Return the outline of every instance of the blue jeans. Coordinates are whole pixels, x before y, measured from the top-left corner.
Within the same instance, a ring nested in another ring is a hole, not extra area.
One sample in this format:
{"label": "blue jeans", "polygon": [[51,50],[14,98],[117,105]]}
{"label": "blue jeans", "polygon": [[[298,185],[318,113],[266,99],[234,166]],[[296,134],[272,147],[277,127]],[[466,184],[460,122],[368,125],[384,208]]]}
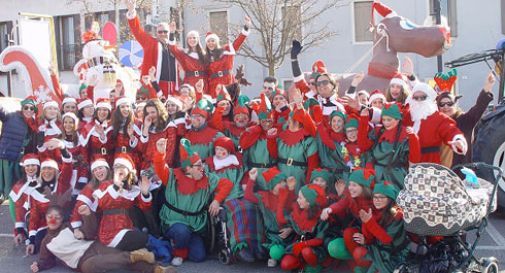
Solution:
{"label": "blue jeans", "polygon": [[175,249],[181,249],[188,248],[188,260],[195,262],[203,262],[206,257],[206,253],[204,244],[203,240],[200,235],[196,233],[191,231],[187,225],[177,223],[170,226],[166,232],[165,236],[173,241]]}

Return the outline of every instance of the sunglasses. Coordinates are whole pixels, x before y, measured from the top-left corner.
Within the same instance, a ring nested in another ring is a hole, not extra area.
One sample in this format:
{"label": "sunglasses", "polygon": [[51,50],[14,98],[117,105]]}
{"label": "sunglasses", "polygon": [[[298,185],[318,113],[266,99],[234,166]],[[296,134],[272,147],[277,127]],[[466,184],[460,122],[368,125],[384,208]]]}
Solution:
{"label": "sunglasses", "polygon": [[170,31],[166,30],[160,30],[156,32],[159,34],[166,34]]}
{"label": "sunglasses", "polygon": [[32,106],[25,106],[24,105],[23,110],[28,110],[33,111],[36,109]]}
{"label": "sunglasses", "polygon": [[439,103],[438,105],[439,107],[443,107],[447,106],[451,107],[456,103],[452,102],[446,102],[444,103]]}
{"label": "sunglasses", "polygon": [[323,81],[319,81],[314,84],[317,86],[321,86],[330,84],[330,81],[328,80],[321,80]]}
{"label": "sunglasses", "polygon": [[427,97],[426,95],[422,96],[413,96],[412,99],[416,101],[424,101],[428,98]]}

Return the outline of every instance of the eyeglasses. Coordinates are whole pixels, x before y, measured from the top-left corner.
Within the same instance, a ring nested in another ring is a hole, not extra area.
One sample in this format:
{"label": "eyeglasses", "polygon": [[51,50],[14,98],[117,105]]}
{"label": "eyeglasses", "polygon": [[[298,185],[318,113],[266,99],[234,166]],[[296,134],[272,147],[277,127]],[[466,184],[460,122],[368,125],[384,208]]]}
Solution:
{"label": "eyeglasses", "polygon": [[423,95],[425,96],[413,96],[412,99],[416,101],[425,101],[427,99],[427,95]]}
{"label": "eyeglasses", "polygon": [[166,30],[158,30],[158,32],[157,30],[158,34],[166,34],[170,31]]}
{"label": "eyeglasses", "polygon": [[331,82],[328,80],[321,80],[323,81],[319,81],[315,83],[316,86],[320,86],[327,85]]}
{"label": "eyeglasses", "polygon": [[32,106],[24,106],[23,109],[24,110],[34,111],[35,108]]}
{"label": "eyeglasses", "polygon": [[443,107],[447,106],[451,107],[456,103],[452,102],[448,102],[442,103],[442,102],[438,104],[439,107]]}

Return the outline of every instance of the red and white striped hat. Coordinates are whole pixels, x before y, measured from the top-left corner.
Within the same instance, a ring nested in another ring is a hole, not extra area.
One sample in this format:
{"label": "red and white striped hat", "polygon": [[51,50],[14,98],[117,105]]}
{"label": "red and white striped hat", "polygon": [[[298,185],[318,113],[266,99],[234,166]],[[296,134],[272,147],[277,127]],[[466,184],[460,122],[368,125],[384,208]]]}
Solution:
{"label": "red and white striped hat", "polygon": [[20,165],[24,167],[24,166],[31,165],[35,165],[40,166],[40,162],[38,157],[36,154],[32,153],[29,153],[24,155],[20,162]]}

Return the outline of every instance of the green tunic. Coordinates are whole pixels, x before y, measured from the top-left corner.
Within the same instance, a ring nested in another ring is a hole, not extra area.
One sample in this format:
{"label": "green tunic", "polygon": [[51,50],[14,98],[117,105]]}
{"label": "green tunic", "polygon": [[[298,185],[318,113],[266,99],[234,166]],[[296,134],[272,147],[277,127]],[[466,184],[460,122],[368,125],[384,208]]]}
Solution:
{"label": "green tunic", "polygon": [[404,262],[408,254],[407,241],[403,220],[396,220],[389,225],[386,229],[386,231],[391,238],[393,238],[391,245],[384,245],[378,240],[376,240],[375,244],[367,246],[368,250],[368,253],[366,258],[372,260],[372,264],[367,272],[372,273],[378,272],[383,273],[393,272],[398,265]]}
{"label": "green tunic", "polygon": [[258,207],[262,215],[265,232],[266,238],[266,242],[262,245],[269,250],[272,245],[285,245],[284,241],[279,235],[280,226],[279,225],[276,218],[275,211],[270,210],[269,208],[265,206],[265,200],[263,199],[264,195],[263,196],[260,192],[254,193],[258,199]]}
{"label": "green tunic", "polygon": [[223,168],[222,170],[216,171],[212,171],[212,174],[213,173],[220,178],[225,178],[231,181],[234,185],[230,193],[226,199],[225,201],[231,200],[233,199],[242,198],[244,194],[242,187],[241,182],[243,178],[245,171],[243,167],[238,167],[236,168]]}
{"label": "green tunic", "polygon": [[348,177],[350,170],[350,168],[346,165],[344,161],[342,152],[343,148],[340,142],[334,141],[336,147],[334,150],[325,145],[322,140],[320,134],[319,136],[319,132],[316,137],[316,143],[321,167],[331,170],[333,174],[336,179],[344,179]]}
{"label": "green tunic", "polygon": [[200,158],[205,159],[213,155],[214,153],[214,148],[213,141],[218,138],[222,136],[224,136],[221,132],[217,132],[212,139],[212,141],[205,143],[199,144],[201,143],[194,143],[192,140],[192,144],[191,146],[193,150],[193,151],[197,152],[200,157]]}
{"label": "green tunic", "polygon": [[[387,141],[377,142],[371,151],[370,155],[374,163],[376,183],[382,183],[385,181],[389,181],[394,184],[400,189],[404,189],[404,179],[407,174],[407,170],[409,163],[409,142],[407,138],[398,142],[395,150],[394,148],[394,144]],[[374,142],[378,140],[378,137],[374,131],[370,135],[370,139]]]}
{"label": "green tunic", "polygon": [[169,179],[165,191],[165,195],[166,201],[175,207],[181,210],[191,212],[196,212],[203,211],[199,215],[193,216],[186,216],[168,208],[166,205],[163,205],[160,211],[160,216],[162,229],[165,233],[169,226],[176,223],[180,223],[189,226],[193,232],[200,232],[205,228],[208,222],[208,215],[206,211],[206,207],[210,200],[214,191],[216,188],[220,179],[218,176],[212,173],[206,173],[209,185],[206,189],[201,189],[192,194],[186,195],[179,192],[177,188],[177,181],[175,176],[174,169],[170,169]]}
{"label": "green tunic", "polygon": [[315,155],[317,151],[317,146],[316,142],[313,137],[307,136],[301,141],[293,145],[288,145],[283,141],[279,138],[277,138],[277,143],[278,155],[279,159],[292,160],[295,162],[304,163],[306,166],[299,166],[293,165],[289,166],[287,163],[283,163],[279,162],[278,165],[279,170],[284,173],[288,177],[293,176],[296,178],[296,182],[295,192],[298,192],[301,187],[305,185],[308,166],[309,157]]}
{"label": "green tunic", "polygon": [[[269,166],[275,166],[276,162],[270,155],[267,148],[267,140],[259,138],[253,146],[243,152],[243,160],[246,171],[256,167],[258,171],[258,176],[256,180],[256,185],[258,185],[258,190],[268,190],[267,184],[263,177],[262,173],[270,168]],[[257,167],[262,165],[268,167]]]}

